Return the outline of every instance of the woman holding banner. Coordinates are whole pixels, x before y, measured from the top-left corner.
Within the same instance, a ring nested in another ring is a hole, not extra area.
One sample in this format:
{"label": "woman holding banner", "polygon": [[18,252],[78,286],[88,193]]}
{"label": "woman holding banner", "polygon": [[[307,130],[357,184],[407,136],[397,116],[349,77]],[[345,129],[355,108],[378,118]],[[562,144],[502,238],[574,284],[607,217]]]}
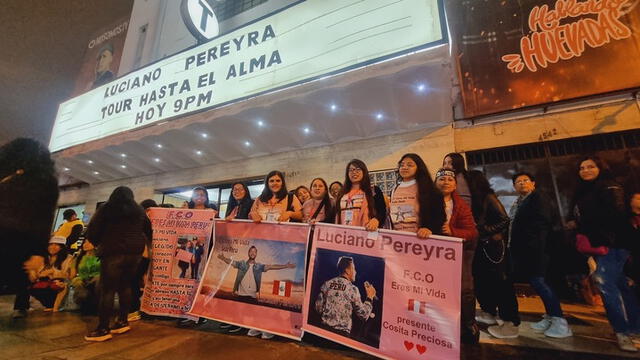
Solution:
{"label": "woman holding banner", "polygon": [[343,192],[336,202],[337,206],[336,215],[336,224],[366,227],[367,231],[376,231],[379,225],[379,221],[376,217],[375,203],[368,170],[366,164],[362,161],[358,159],[353,159],[347,165],[345,172],[345,183]]}
{"label": "woman holding banner", "polygon": [[253,202],[247,185],[241,182],[237,182],[232,185],[232,190],[229,197],[225,215],[225,220],[240,219],[249,219],[249,215]]}
{"label": "woman holding banner", "polygon": [[401,181],[391,194],[390,207],[391,222],[394,230],[416,232],[418,237],[426,239],[433,233],[440,234],[446,219],[443,197],[434,184],[426,165],[418,154],[409,153],[402,156],[398,164],[398,173]]}
{"label": "woman holding banner", "polygon": [[291,219],[298,220],[302,220],[302,206],[296,196],[288,193],[284,176],[282,172],[275,170],[269,173],[266,177],[263,192],[254,202],[249,215],[254,222],[268,221],[287,222]]}
{"label": "woman holding banner", "polygon": [[460,197],[456,191],[456,174],[454,171],[442,168],[436,173],[436,186],[442,194],[444,199],[446,217],[446,221],[442,228],[442,234],[463,239],[463,256],[461,290],[461,342],[468,344],[476,344],[479,340],[479,330],[475,320],[475,299],[473,285],[472,267],[478,235],[475,222],[469,205]]}

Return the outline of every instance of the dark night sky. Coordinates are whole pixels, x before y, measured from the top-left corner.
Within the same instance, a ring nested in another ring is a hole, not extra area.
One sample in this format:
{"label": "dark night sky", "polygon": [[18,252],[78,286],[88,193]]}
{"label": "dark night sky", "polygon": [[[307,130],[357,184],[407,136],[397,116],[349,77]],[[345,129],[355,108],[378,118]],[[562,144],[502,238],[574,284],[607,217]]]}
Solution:
{"label": "dark night sky", "polygon": [[0,0],[0,145],[20,136],[32,137],[47,144],[59,103],[68,99],[73,89],[75,80],[83,60],[86,43],[95,32],[118,18],[131,13],[133,0]]}

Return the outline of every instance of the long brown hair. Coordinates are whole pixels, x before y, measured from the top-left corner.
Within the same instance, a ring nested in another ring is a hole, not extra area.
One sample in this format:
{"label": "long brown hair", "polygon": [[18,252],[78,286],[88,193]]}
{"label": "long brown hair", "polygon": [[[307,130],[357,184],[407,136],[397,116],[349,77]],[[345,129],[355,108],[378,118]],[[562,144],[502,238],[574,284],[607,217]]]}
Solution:
{"label": "long brown hair", "polygon": [[369,176],[369,172],[366,164],[362,160],[356,159],[352,159],[347,165],[345,171],[345,176],[344,187],[342,193],[336,202],[336,215],[339,223],[341,220],[341,207],[340,203],[343,196],[347,194],[351,191],[353,184],[349,177],[349,167],[352,165],[363,170],[363,178],[360,182],[360,189],[364,192],[367,203],[369,214],[369,218],[372,219],[376,217],[372,188]]}

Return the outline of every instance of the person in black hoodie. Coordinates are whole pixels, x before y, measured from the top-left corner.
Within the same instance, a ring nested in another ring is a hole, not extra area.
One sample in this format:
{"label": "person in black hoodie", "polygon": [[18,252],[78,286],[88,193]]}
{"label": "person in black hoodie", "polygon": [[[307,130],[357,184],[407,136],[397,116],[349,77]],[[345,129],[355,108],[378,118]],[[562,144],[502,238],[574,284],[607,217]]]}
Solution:
{"label": "person in black hoodie", "polygon": [[26,273],[22,268],[24,262],[29,259],[25,265],[31,270],[36,270],[43,265],[46,254],[59,193],[56,172],[48,150],[34,139],[18,138],[0,147],[0,238],[5,256],[0,265],[0,288],[8,288],[16,292],[13,315],[14,319],[26,317],[29,306],[28,286],[30,282]]}
{"label": "person in black hoodie", "polygon": [[628,226],[623,188],[615,182],[607,164],[597,156],[585,156],[578,164],[579,181],[573,201],[573,215],[576,221],[568,226],[577,228],[577,232],[586,236],[593,247],[606,246],[609,250],[606,255],[594,256],[597,266],[593,278],[602,295],[608,319],[615,332],[620,349],[625,351],[638,352],[629,335],[640,333],[640,309],[637,298],[627,283],[623,268],[629,257],[629,244],[624,234]]}
{"label": "person in black hoodie", "polygon": [[480,236],[473,264],[474,291],[481,309],[476,316],[476,321],[491,325],[497,324],[496,316],[499,314],[504,323],[502,325],[488,328],[489,333],[495,337],[502,338],[514,338],[518,336],[520,320],[518,313],[518,305],[513,284],[512,276],[508,268],[507,261],[509,257],[507,247],[507,236],[510,219],[482,171],[472,170],[467,173],[472,200],[472,211]]}
{"label": "person in black hoodie", "polygon": [[[86,237],[97,248],[101,263],[99,314],[99,322],[96,329],[85,336],[86,341],[104,341],[110,339],[112,333],[120,334],[130,330],[127,318],[132,299],[131,283],[136,273],[145,245],[149,246],[152,238],[152,230],[151,223],[142,207],[135,202],[132,190],[124,185],[115,189],[110,196],[108,201],[99,208],[92,218],[88,227]],[[117,291],[119,298],[119,314],[114,326],[110,328],[110,320],[113,309],[114,296]]]}

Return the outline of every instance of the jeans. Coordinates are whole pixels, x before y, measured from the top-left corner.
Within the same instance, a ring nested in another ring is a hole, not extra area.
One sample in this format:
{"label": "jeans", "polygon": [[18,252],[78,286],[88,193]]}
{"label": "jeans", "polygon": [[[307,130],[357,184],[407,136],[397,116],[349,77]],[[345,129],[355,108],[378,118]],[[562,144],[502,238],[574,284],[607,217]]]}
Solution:
{"label": "jeans", "polygon": [[[486,250],[484,244],[479,244],[474,258],[473,269],[474,286],[476,297],[482,310],[494,316],[499,315],[502,320],[513,322],[517,327],[520,323],[517,299],[515,293],[512,276],[509,271],[508,261],[510,261],[509,256],[508,249],[505,249],[503,255],[499,251],[496,257]],[[488,253],[494,261],[503,259],[496,264],[487,258]]]}
{"label": "jeans", "polygon": [[531,277],[529,281],[531,286],[532,286],[543,302],[545,309],[546,314],[553,317],[563,317],[563,313],[560,304],[560,302],[557,297],[553,291],[545,281],[544,277],[538,276],[540,277]]}
{"label": "jeans", "polygon": [[616,333],[640,333],[640,311],[637,299],[633,291],[629,286],[623,268],[629,256],[629,251],[622,249],[610,248],[608,254],[603,256],[596,256],[597,268],[593,275],[594,282],[601,292],[608,319],[611,325]]}
{"label": "jeans", "polygon": [[131,287],[132,279],[135,277],[137,268],[142,255],[113,255],[101,259],[101,269],[100,286],[101,288],[98,315],[99,319],[98,329],[109,329],[109,324],[113,309],[115,292],[117,292],[119,297],[119,311],[118,320],[126,323],[132,300],[132,291]]}

